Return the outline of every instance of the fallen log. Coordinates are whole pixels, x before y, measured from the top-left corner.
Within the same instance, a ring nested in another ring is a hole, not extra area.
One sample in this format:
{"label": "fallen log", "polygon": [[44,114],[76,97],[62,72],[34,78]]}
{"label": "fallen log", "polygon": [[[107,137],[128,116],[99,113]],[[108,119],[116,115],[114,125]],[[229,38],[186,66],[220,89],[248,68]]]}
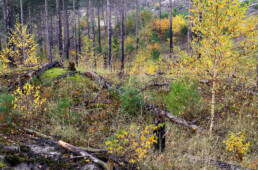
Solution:
{"label": "fallen log", "polygon": [[185,156],[189,159],[194,160],[196,160],[200,162],[205,163],[209,165],[213,165],[217,167],[217,168],[229,170],[241,170],[245,169],[246,170],[250,170],[247,168],[243,168],[239,166],[230,164],[220,161],[211,160],[205,159],[201,159],[198,157],[190,155]]}
{"label": "fallen log", "polygon": [[54,81],[58,80],[71,76],[75,75],[75,74],[79,72],[75,71],[74,72],[70,72],[62,75],[54,79]]}
{"label": "fallen log", "polygon": [[58,146],[59,145],[68,150],[74,153],[78,154],[82,156],[88,157],[95,163],[100,165],[104,168],[106,169],[107,168],[107,164],[99,159],[91,155],[82,149],[69,144],[61,140],[59,140],[58,142]]}
{"label": "fallen log", "polygon": [[[171,122],[176,123],[183,126],[187,127],[194,130],[198,132],[204,133],[205,131],[200,127],[196,125],[190,124],[185,120],[181,118],[174,116],[170,113],[156,107],[145,102],[145,107],[150,111],[154,112],[156,116],[160,116],[166,118],[168,118]],[[120,86],[115,85],[112,83],[106,80],[102,77],[96,73],[91,71],[88,71],[84,73],[84,75],[99,83],[104,85],[104,87],[110,89],[110,90],[119,89],[120,91],[124,91],[118,87]]]}
{"label": "fallen log", "polygon": [[33,130],[27,128],[23,128],[26,132],[33,133],[40,137],[47,139],[53,140],[53,137],[49,136],[46,135]]}
{"label": "fallen log", "polygon": [[60,63],[58,61],[54,61],[54,62],[48,64],[42,69],[38,72],[36,73],[36,77],[39,78],[45,71],[54,67],[58,65]]}

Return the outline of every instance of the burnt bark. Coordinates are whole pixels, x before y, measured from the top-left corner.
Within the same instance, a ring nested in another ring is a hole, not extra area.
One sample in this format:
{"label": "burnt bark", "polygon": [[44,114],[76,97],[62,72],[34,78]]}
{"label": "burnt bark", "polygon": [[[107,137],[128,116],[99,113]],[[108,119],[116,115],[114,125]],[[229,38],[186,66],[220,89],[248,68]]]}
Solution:
{"label": "burnt bark", "polygon": [[48,58],[51,63],[52,61],[51,46],[50,42],[50,38],[49,31],[50,33],[49,25],[49,21],[48,6],[48,0],[45,0],[45,8],[46,22],[46,29],[47,43],[47,48]]}
{"label": "burnt bark", "polygon": [[170,13],[170,59],[172,57],[173,49],[173,37],[172,24],[173,24],[172,17],[172,0],[170,0],[170,9],[169,7],[170,11],[169,9]]}
{"label": "burnt bark", "polygon": [[136,54],[138,51],[138,45],[139,41],[138,34],[138,0],[136,0]]}
{"label": "burnt bark", "polygon": [[97,66],[97,62],[95,56],[95,21],[94,12],[94,8],[92,2],[92,0],[89,1],[90,11],[91,23],[92,37],[91,36],[92,40],[93,53],[94,61],[94,65],[96,69]]}
{"label": "burnt bark", "polygon": [[63,4],[64,20],[64,35],[65,33],[64,40],[64,51],[66,55],[66,57],[69,61],[70,56],[69,55],[70,42],[69,27],[69,17],[67,11],[67,7],[65,3],[65,0],[63,0]]}
{"label": "burnt bark", "polygon": [[62,38],[62,22],[61,15],[60,4],[60,0],[56,0],[56,9],[57,15],[58,31],[58,39],[59,55],[60,61],[63,60],[63,53],[62,55],[63,50],[63,46],[62,41],[63,43]]}
{"label": "burnt bark", "polygon": [[122,1],[121,17],[121,72],[125,71],[124,70],[124,16],[125,10],[124,1]]}
{"label": "burnt bark", "polygon": [[111,51],[112,45],[112,37],[111,22],[111,7],[110,0],[107,0],[107,15],[108,21],[107,19],[108,25],[108,64],[110,68],[111,71],[112,69],[112,53],[111,55],[112,49]]}

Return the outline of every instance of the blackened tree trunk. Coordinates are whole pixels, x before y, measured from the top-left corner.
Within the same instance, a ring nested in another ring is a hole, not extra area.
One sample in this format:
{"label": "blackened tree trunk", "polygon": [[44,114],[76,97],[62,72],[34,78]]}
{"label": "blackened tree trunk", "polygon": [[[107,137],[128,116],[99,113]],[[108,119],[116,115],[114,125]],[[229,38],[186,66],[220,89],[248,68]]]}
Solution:
{"label": "blackened tree trunk", "polygon": [[98,10],[97,8],[98,16],[98,39],[99,47],[98,46],[99,49],[100,54],[102,52],[101,48],[102,50],[101,45],[101,33],[100,20],[100,5],[98,2]]}
{"label": "blackened tree trunk", "polygon": [[[50,43],[51,51],[52,53],[53,45],[53,19],[51,15],[50,16]],[[51,55],[52,55],[52,54],[51,53]]]}
{"label": "blackened tree trunk", "polygon": [[93,51],[94,63],[95,69],[97,66],[97,62],[95,56],[95,24],[94,20],[95,22],[94,12],[94,8],[92,2],[92,0],[89,1],[90,7],[90,11],[91,23],[92,37],[92,41],[93,45],[92,43]]}
{"label": "blackened tree trunk", "polygon": [[73,0],[73,5],[74,19],[73,18],[74,22],[73,21],[74,25],[74,40],[75,54],[76,64],[78,67],[78,58],[77,43],[77,35],[76,20],[76,6],[75,8],[76,3],[75,0]]}
{"label": "blackened tree trunk", "polygon": [[138,51],[138,45],[139,41],[138,34],[138,0],[136,0],[136,54]]}
{"label": "blackened tree trunk", "polygon": [[26,57],[25,58],[25,54],[24,43],[25,45],[23,30],[23,23],[24,25],[23,21],[24,23],[23,10],[23,0],[20,0],[20,4],[21,16],[21,25],[22,39],[22,51],[23,61],[25,61]]}
{"label": "blackened tree trunk", "polygon": [[162,7],[161,0],[159,0],[159,12],[160,20],[162,15],[162,10],[161,9]]}
{"label": "blackened tree trunk", "polygon": [[64,42],[65,46],[64,44],[65,47],[64,49],[66,56],[66,57],[69,61],[69,54],[70,42],[69,27],[69,17],[67,13],[67,7],[65,3],[65,0],[63,0],[63,4],[64,18],[64,31],[65,29],[64,34],[65,34],[64,39],[65,40]]}
{"label": "blackened tree trunk", "polygon": [[124,18],[125,14],[124,14],[125,12],[124,1],[122,1],[121,17],[121,72],[125,71],[124,70]]}
{"label": "blackened tree trunk", "polygon": [[80,15],[79,6],[78,8],[78,45],[79,55],[81,55],[81,26],[80,19]]}
{"label": "blackened tree trunk", "polygon": [[[7,28],[7,18],[6,14],[7,16],[6,5],[6,0],[1,1],[3,2],[2,6],[3,4],[3,13],[4,23],[4,27],[6,36],[6,38],[8,33]],[[6,42],[8,41],[7,39]]]}
{"label": "blackened tree trunk", "polygon": [[125,36],[125,40],[127,36],[128,27],[127,18],[127,7],[125,7],[124,17],[125,27],[125,32],[124,30]]}
{"label": "blackened tree trunk", "polygon": [[190,25],[191,19],[191,10],[190,12],[191,6],[191,0],[189,0],[188,5],[188,29],[187,38],[188,52],[190,51],[190,47],[191,35],[191,23]]}
{"label": "blackened tree trunk", "polygon": [[29,34],[32,34],[32,26],[31,13],[31,4],[29,1],[29,8],[28,6],[29,14],[29,27],[28,25],[29,30]]}
{"label": "blackened tree trunk", "polygon": [[58,41],[59,53],[60,61],[63,60],[62,54],[63,50],[63,46],[62,41],[63,43],[62,38],[62,22],[61,17],[60,4],[60,0],[56,0],[56,9],[57,15],[58,31]]}
{"label": "blackened tree trunk", "polygon": [[111,50],[112,46],[112,37],[111,22],[111,7],[110,0],[107,0],[107,14],[108,22],[107,20],[108,24],[108,63],[111,71],[112,69],[112,53],[111,55],[112,49]]}
{"label": "blackened tree trunk", "polygon": [[90,41],[90,27],[89,14],[89,4],[88,2],[87,9],[87,15],[86,13],[87,17],[86,15],[87,24],[88,38]]}
{"label": "blackened tree trunk", "polygon": [[170,0],[170,9],[169,7],[170,15],[170,58],[171,58],[173,51],[173,38],[172,23],[172,0]]}
{"label": "blackened tree trunk", "polygon": [[50,42],[49,31],[50,33],[49,26],[49,21],[48,6],[48,0],[45,0],[45,8],[46,22],[46,29],[47,43],[47,48],[48,58],[50,62],[52,62],[51,47]]}

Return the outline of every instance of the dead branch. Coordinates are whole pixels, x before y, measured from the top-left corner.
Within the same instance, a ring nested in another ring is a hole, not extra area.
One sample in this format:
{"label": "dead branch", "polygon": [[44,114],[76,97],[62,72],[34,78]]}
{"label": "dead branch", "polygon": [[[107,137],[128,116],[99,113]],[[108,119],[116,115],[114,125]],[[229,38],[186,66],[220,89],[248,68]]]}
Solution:
{"label": "dead branch", "polygon": [[[174,116],[170,113],[160,109],[154,106],[147,103],[145,103],[145,107],[150,111],[154,112],[156,116],[161,116],[165,118],[168,118],[171,122],[176,123],[194,130],[198,132],[204,133],[205,131],[201,128],[196,125],[189,124],[187,121],[181,118]],[[120,91],[124,91],[117,86],[110,82],[106,80],[102,77],[100,76],[96,73],[89,71],[87,71],[84,75],[101,84],[103,83],[105,87],[111,90],[118,89],[120,89]]]}
{"label": "dead branch", "polygon": [[91,155],[85,151],[81,148],[76,147],[65,142],[61,140],[58,141],[58,145],[59,145],[68,150],[74,153],[78,154],[82,156],[88,157],[95,163],[100,165],[104,168],[107,168],[107,164],[106,163]]}
{"label": "dead branch", "polygon": [[75,71],[74,72],[70,72],[62,75],[54,79],[54,81],[58,80],[71,76],[75,75],[75,74],[79,72]]}
{"label": "dead branch", "polygon": [[46,135],[33,130],[26,128],[23,129],[27,132],[36,134],[36,135],[41,137],[44,138],[53,140],[53,137],[49,136]]}

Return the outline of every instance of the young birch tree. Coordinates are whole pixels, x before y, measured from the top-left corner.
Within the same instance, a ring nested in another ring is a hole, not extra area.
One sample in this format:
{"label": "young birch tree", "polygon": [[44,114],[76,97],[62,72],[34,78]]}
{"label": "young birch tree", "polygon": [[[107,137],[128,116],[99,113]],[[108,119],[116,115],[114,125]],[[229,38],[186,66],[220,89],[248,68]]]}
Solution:
{"label": "young birch tree", "polygon": [[[219,85],[219,83],[226,75],[233,74],[233,67],[238,64],[239,65],[240,60],[250,58],[252,52],[257,44],[257,32],[256,28],[257,18],[253,17],[246,18],[245,13],[247,8],[240,6],[239,0],[205,0],[207,1],[199,0],[193,0],[192,18],[193,25],[192,29],[194,33],[199,35],[200,39],[197,37],[193,39],[192,46],[194,55],[191,59],[196,72],[202,78],[212,82],[211,91],[212,95],[211,106],[210,139],[212,136],[212,132],[214,124],[216,96]],[[200,14],[202,14],[202,20],[200,23]],[[201,55],[201,59],[197,57]]]}

